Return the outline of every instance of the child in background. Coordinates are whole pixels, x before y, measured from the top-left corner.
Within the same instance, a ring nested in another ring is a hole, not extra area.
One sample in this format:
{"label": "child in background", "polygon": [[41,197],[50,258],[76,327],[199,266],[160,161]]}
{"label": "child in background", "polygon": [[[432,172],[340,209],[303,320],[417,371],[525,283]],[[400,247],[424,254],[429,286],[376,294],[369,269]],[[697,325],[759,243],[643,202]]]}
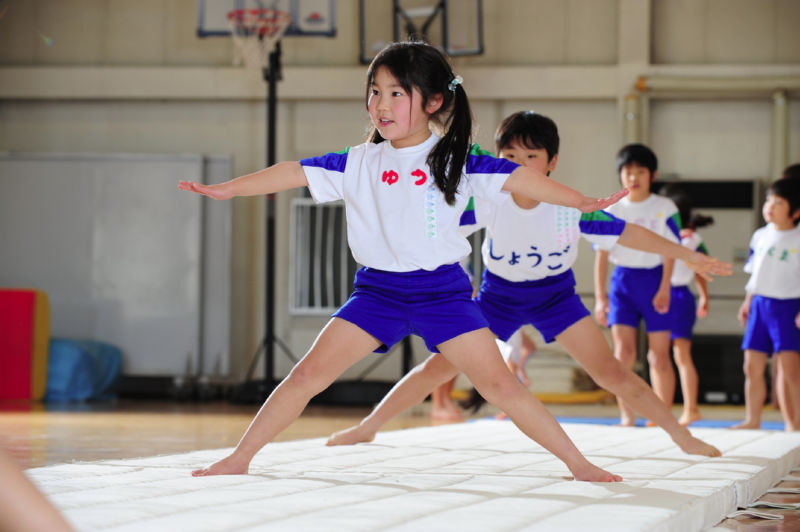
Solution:
{"label": "child in background", "polygon": [[[595,265],[595,318],[602,325],[611,327],[615,356],[628,369],[633,369],[637,356],[637,332],[640,321],[644,319],[647,332],[648,346],[647,357],[650,369],[650,381],[655,392],[668,407],[672,405],[675,388],[675,377],[670,358],[670,328],[669,307],[674,259],[655,253],[631,249],[623,244],[609,247],[597,245]],[[630,223],[640,225],[676,243],[680,242],[678,211],[672,200],[651,193],[651,185],[657,176],[657,158],[651,149],[641,144],[628,144],[618,152],[616,159],[619,178],[630,194],[614,208],[609,207],[608,212]],[[621,426],[634,426],[636,417],[633,410],[622,398],[617,397],[621,413]],[[606,293],[606,280],[609,260],[616,265]]]}
{"label": "child in background", "polygon": [[[634,224],[627,224],[603,211],[581,214],[575,210],[529,199],[513,193],[503,202],[495,205],[475,198],[474,217],[466,231],[472,232],[484,226],[487,230],[482,248],[485,270],[477,301],[493,332],[501,340],[506,340],[522,326],[530,323],[541,332],[546,342],[557,340],[587,371],[599,385],[629,400],[637,409],[657,422],[686,453],[719,456],[717,449],[693,437],[686,428],[681,426],[646,383],[614,358],[605,339],[575,292],[575,280],[571,267],[577,256],[579,238],[581,234],[594,240],[605,240],[682,258],[696,266],[700,272],[730,273],[730,267],[699,253],[690,251]],[[372,440],[381,426],[394,416],[422,401],[432,388],[456,375],[459,371],[444,356],[434,354],[404,377],[360,424],[331,435],[328,445],[350,444]],[[513,114],[502,121],[495,136],[499,156],[547,174],[555,170],[558,158],[559,137],[556,125],[550,118],[530,111]]]}
{"label": "child in background", "polygon": [[777,366],[775,387],[777,391],[779,405],[787,431],[800,430],[800,311],[800,229],[797,225],[800,220],[800,178],[786,177],[773,182],[768,189],[762,213],[767,225],[755,231],[750,242],[750,254],[744,270],[752,275],[745,288],[747,294],[737,316],[745,330],[742,346],[744,353],[746,419],[734,428],[759,429],[761,424],[761,415],[766,397],[766,388],[764,374],[768,358],[772,357]]}
{"label": "child in background", "polygon": [[[671,332],[673,355],[678,370],[683,400],[683,410],[679,420],[682,425],[687,426],[701,418],[698,406],[698,374],[692,359],[691,345],[693,328],[697,318],[704,318],[708,313],[708,293],[706,280],[701,276],[696,275],[683,261],[676,261],[671,280],[672,287],[670,300]],[[668,185],[660,193],[671,199],[677,206],[683,228],[681,232],[681,245],[693,251],[708,253],[701,236],[696,229],[713,224],[713,218],[692,212],[691,199],[678,185]],[[689,284],[694,278],[699,294],[698,303],[689,288]]]}
{"label": "child in background", "polygon": [[[770,402],[774,409],[780,409],[777,390],[780,386],[783,379],[780,377],[778,364],[770,364],[772,375],[772,382]],[[788,166],[782,172],[781,178],[785,178],[789,177],[800,178],[800,163],[795,163]]]}
{"label": "child in background", "polygon": [[215,186],[181,181],[178,188],[218,199],[269,194],[306,185],[317,202],[344,200],[350,249],[356,261],[365,266],[356,273],[353,293],[323,329],[307,353],[268,397],[232,453],[208,467],[194,471],[192,475],[246,474],[254,455],[299,416],[311,398],[325,389],[350,366],[375,351],[384,352],[410,333],[421,335],[428,348],[465,373],[485,397],[507,412],[520,430],[563,461],[576,480],[616,482],[622,479],[593,465],[579,451],[550,413],[507,371],[478,306],[471,298],[472,285],[457,262],[471,251],[469,243],[459,231],[459,220],[470,195],[492,203],[504,200],[510,192],[590,212],[604,208],[626,194],[621,190],[605,200],[592,199],[553,181],[537,171],[472,149],[472,118],[467,95],[444,54],[433,46],[415,41],[390,44],[375,56],[367,71],[366,106],[373,128],[367,143],[338,152],[294,162],[284,162]]}

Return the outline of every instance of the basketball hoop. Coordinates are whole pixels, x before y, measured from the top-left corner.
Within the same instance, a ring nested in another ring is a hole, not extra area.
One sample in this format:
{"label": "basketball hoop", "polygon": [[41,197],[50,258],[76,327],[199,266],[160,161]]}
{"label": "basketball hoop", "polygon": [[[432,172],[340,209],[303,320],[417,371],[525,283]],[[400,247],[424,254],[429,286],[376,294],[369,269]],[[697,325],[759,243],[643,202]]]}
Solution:
{"label": "basketball hoop", "polygon": [[234,56],[234,65],[240,65],[243,59],[245,65],[252,68],[269,68],[269,57],[277,41],[283,36],[291,21],[290,13],[274,9],[239,9],[228,12],[228,22],[235,45],[239,53]]}

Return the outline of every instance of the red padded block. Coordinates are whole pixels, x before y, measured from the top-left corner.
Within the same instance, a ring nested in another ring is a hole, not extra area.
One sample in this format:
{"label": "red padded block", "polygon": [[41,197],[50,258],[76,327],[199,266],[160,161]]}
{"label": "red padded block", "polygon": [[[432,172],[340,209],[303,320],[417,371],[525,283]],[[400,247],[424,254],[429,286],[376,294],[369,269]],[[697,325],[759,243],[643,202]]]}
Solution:
{"label": "red padded block", "polygon": [[26,399],[32,397],[33,368],[32,357],[34,340],[36,293],[30,290],[0,290],[0,399]]}

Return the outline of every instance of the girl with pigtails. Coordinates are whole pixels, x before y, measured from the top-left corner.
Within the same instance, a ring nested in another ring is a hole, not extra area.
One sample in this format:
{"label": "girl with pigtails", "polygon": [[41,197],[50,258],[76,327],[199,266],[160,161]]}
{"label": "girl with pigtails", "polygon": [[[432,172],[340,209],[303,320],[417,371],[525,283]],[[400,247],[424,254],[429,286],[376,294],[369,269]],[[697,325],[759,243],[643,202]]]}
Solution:
{"label": "girl with pigtails", "polygon": [[439,353],[467,376],[485,398],[503,410],[524,433],[562,460],[577,481],[618,481],[622,478],[592,464],[583,456],[550,413],[508,371],[482,313],[472,298],[472,286],[458,263],[471,249],[468,241],[459,230],[459,220],[470,196],[496,204],[512,193],[589,212],[605,208],[626,195],[622,190],[604,199],[590,198],[545,176],[541,172],[489,154],[472,145],[472,120],[469,102],[460,77],[454,74],[446,56],[433,46],[419,42],[392,43],[378,54],[367,69],[366,107],[373,126],[368,142],[338,152],[294,162],[284,162],[215,186],[182,181],[178,188],[218,199],[267,194],[307,186],[316,202],[344,201],[349,245],[356,261],[365,266],[356,273],[353,294],[324,327],[306,354],[268,397],[231,455],[192,473],[196,476],[246,473],[255,454],[300,415],[310,399],[328,387],[345,370],[372,352],[385,352],[408,334],[419,334],[432,352]]}

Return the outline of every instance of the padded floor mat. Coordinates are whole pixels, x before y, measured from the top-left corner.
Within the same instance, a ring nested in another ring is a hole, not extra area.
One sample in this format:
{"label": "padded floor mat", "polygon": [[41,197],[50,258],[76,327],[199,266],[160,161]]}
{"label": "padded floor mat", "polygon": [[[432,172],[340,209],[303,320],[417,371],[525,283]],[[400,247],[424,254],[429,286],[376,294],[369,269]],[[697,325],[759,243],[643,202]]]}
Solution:
{"label": "padded floor mat", "polygon": [[624,477],[623,483],[607,484],[572,481],[564,464],[522,434],[511,422],[484,420],[474,422],[379,433],[373,443],[326,448],[324,438],[269,444],[252,460],[250,475],[192,478],[189,471],[227,455],[226,449],[147,458],[66,464],[27,470],[28,474],[79,531],[171,531],[341,530],[352,531],[451,530],[456,531],[551,530],[676,531],[704,530],[720,522],[729,513],[759,497],[800,463],[800,435],[781,432],[695,429],[691,432],[722,449],[722,458],[695,457],[682,453],[661,429],[577,424],[562,425],[582,452],[596,464]]}

